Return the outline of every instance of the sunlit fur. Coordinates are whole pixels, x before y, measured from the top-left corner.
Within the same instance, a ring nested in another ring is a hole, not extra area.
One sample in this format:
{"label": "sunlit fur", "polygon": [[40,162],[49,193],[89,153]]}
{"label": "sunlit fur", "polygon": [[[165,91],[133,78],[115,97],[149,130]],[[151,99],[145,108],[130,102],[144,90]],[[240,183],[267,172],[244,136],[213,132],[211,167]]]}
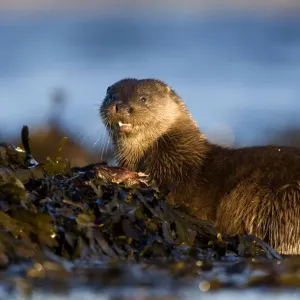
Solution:
{"label": "sunlit fur", "polygon": [[[300,150],[292,147],[278,147],[272,146],[235,149],[224,148],[210,143],[201,132],[189,113],[180,97],[167,85],[161,81],[152,79],[139,80],[135,79],[125,79],[116,83],[109,88],[100,110],[101,117],[112,139],[115,149],[118,164],[132,170],[146,172],[162,191],[170,191],[168,198],[172,202],[190,209],[192,213],[200,218],[212,221],[222,230],[230,234],[253,234],[267,241],[278,251],[285,254],[300,254]],[[112,108],[116,102],[128,105],[130,109],[129,113],[117,113]],[[118,121],[132,124],[132,132],[119,134]],[[197,96],[195,101],[201,101],[201,105],[206,103]],[[139,100],[144,96],[147,100],[144,104]]]}
{"label": "sunlit fur", "polygon": [[[163,143],[169,139],[168,134],[170,134],[169,129],[176,126],[176,123],[188,122],[192,127],[196,131],[201,135],[195,123],[187,113],[182,121],[183,115],[181,111],[186,109],[181,99],[165,84],[157,80],[144,80],[138,81],[134,79],[126,79],[118,82],[111,86],[109,92],[106,96],[100,110],[103,121],[108,128],[112,139],[116,148],[116,158],[119,164],[130,169],[136,170],[146,152],[150,149],[158,147],[158,142]],[[125,102],[129,102],[133,111],[130,116],[113,114],[108,111],[109,106],[119,99],[124,99]],[[119,134],[117,122],[130,123],[133,125],[133,131],[129,134]],[[141,104],[138,99],[142,96],[147,97],[147,103]],[[176,154],[180,153],[180,149],[176,149]],[[154,89],[156,96],[152,95]],[[177,109],[180,105],[181,109]],[[161,96],[158,99],[157,95]],[[147,118],[144,117],[147,113]]]}

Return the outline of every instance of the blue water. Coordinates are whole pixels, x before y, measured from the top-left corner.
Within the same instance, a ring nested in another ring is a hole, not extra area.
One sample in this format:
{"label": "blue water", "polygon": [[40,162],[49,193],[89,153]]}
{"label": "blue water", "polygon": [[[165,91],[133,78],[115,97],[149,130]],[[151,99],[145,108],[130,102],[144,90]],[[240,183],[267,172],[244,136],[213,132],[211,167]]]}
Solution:
{"label": "blue water", "polygon": [[225,136],[229,136],[239,143],[246,144],[260,143],[265,139],[265,129],[282,127],[292,124],[300,125],[300,18],[296,15],[261,15],[239,12],[191,14],[150,14],[127,13],[112,15],[98,13],[90,14],[59,14],[54,12],[49,14],[24,16],[0,16],[0,133],[14,135],[24,123],[33,126],[45,122],[49,107],[49,93],[56,87],[64,87],[68,96],[68,111],[62,115],[64,124],[73,132],[82,133],[91,144],[95,141],[103,128],[98,118],[97,107],[101,102],[108,85],[124,77],[156,77],[169,83],[185,101],[202,130],[209,136],[217,128],[221,128]]}

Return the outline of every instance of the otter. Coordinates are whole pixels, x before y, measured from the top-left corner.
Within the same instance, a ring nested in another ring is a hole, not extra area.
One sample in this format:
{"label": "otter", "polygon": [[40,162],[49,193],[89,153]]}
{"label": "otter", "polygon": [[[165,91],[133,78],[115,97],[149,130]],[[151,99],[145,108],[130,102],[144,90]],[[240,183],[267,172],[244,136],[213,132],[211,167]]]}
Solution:
{"label": "otter", "polygon": [[229,235],[252,234],[267,242],[277,251],[282,254],[300,254],[300,149],[294,147],[260,146],[240,148],[230,148],[211,143],[200,130],[181,98],[171,87],[162,81],[154,79],[134,79],[129,78],[118,81],[109,87],[100,109],[100,114],[114,145],[117,161],[119,165],[133,171],[145,172],[161,191],[169,191],[168,201],[189,209],[192,215],[213,222],[216,227]]}

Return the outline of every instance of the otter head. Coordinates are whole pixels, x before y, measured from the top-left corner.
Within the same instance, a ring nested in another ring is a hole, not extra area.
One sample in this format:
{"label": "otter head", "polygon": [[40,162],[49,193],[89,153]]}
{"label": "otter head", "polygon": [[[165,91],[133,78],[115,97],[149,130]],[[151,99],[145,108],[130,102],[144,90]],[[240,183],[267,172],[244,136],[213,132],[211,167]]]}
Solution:
{"label": "otter head", "polygon": [[117,82],[108,88],[106,96],[100,109],[100,115],[112,139],[115,149],[115,155],[119,165],[134,171],[142,171],[149,175],[151,180],[161,189],[167,189],[175,183],[184,179],[188,182],[199,170],[192,166],[201,164],[203,159],[204,139],[198,127],[188,112],[181,98],[166,84],[161,81],[153,79],[124,79]]}
{"label": "otter head", "polygon": [[113,139],[117,143],[121,140],[134,140],[136,144],[142,142],[142,145],[148,146],[169,129],[176,120],[182,109],[178,109],[178,106],[185,106],[182,101],[169,86],[161,81],[153,79],[124,79],[115,83],[107,89],[107,93],[100,109],[100,114],[104,123]]}

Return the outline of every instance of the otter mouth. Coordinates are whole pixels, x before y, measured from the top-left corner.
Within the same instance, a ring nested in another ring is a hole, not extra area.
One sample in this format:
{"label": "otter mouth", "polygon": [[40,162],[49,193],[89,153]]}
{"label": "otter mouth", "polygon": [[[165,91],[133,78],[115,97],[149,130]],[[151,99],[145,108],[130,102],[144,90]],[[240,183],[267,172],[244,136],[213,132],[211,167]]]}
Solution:
{"label": "otter mouth", "polygon": [[130,133],[133,129],[133,128],[132,124],[128,123],[123,123],[120,121],[118,122],[119,128],[120,133]]}

